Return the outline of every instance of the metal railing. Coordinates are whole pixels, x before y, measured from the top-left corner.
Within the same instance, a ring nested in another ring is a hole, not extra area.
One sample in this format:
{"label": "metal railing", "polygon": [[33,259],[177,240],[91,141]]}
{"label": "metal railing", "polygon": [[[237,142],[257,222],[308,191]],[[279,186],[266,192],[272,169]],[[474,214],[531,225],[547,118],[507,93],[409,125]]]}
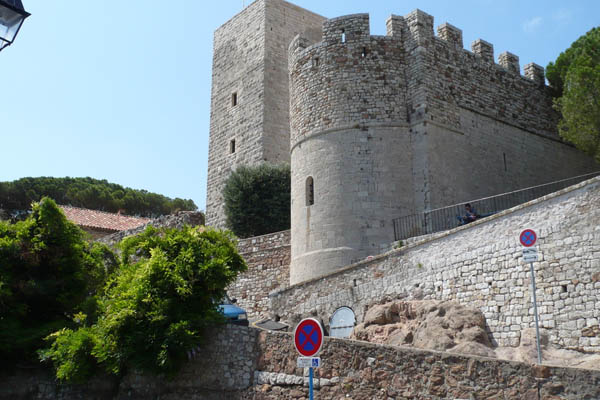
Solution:
{"label": "metal railing", "polygon": [[418,214],[403,216],[393,220],[394,236],[396,241],[418,236],[430,234],[454,228],[462,224],[460,217],[465,215],[465,204],[470,203],[480,217],[485,217],[538,198],[599,175],[600,171],[578,176],[493,196],[470,201],[428,211]]}

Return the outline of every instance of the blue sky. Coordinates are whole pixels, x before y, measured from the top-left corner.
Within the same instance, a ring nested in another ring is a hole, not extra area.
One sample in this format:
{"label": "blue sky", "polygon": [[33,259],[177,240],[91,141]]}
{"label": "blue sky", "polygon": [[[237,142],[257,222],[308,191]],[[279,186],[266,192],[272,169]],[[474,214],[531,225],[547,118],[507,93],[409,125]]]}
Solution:
{"label": "blue sky", "polygon": [[[25,7],[32,15],[25,23],[14,45],[0,52],[0,75],[2,83],[3,104],[0,108],[0,182],[28,176],[90,176],[138,189],[144,189],[169,196],[193,199],[200,209],[204,209],[205,202],[210,106],[212,39],[214,30],[242,9],[243,0],[224,0],[215,3],[198,0],[129,0],[120,2],[87,0],[23,0]],[[417,7],[434,16],[434,26],[448,22],[462,29],[466,49],[478,37],[493,43],[496,57],[505,50],[520,56],[521,67],[532,61],[545,66],[582,34],[600,23],[600,2],[596,0],[562,1],[433,1],[344,1],[298,0],[293,3],[328,17],[363,12],[371,13],[372,34],[385,34],[385,18],[391,14],[405,15]]]}

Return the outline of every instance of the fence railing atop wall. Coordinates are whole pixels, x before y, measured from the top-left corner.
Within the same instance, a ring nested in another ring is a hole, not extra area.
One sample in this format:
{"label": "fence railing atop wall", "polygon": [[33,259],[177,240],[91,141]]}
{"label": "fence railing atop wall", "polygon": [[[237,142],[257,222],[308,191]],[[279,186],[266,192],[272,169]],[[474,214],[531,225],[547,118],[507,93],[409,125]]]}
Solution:
{"label": "fence railing atop wall", "polygon": [[488,216],[546,195],[600,175],[600,171],[582,175],[544,184],[489,197],[474,200],[428,211],[418,214],[403,216],[393,220],[394,234],[396,241],[429,234],[451,229],[463,224],[461,219],[465,214],[465,204],[469,202],[481,219]]}

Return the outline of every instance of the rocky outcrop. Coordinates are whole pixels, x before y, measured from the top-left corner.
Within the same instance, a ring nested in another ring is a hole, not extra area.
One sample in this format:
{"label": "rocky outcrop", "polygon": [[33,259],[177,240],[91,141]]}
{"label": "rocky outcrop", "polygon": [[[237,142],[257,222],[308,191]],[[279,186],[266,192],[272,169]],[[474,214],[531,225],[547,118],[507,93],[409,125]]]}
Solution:
{"label": "rocky outcrop", "polygon": [[[455,353],[496,358],[533,364],[537,363],[536,328],[523,329],[520,333],[520,340],[517,347],[494,347],[489,338],[484,315],[478,309],[467,307],[453,301],[397,301],[374,305],[367,310],[363,323],[356,326],[350,339],[362,340],[370,342],[398,346],[409,346],[422,349],[444,351]],[[595,369],[600,369],[600,354],[587,354],[582,352],[557,348],[549,343],[547,330],[540,329],[540,343],[543,363],[549,365]]]}
{"label": "rocky outcrop", "polygon": [[367,312],[363,323],[355,327],[351,337],[353,339],[399,346],[410,346],[422,349],[445,351],[491,357],[495,357],[486,329],[485,318],[479,310],[466,307],[456,302],[450,301],[445,302],[435,301],[396,301],[371,307]]}

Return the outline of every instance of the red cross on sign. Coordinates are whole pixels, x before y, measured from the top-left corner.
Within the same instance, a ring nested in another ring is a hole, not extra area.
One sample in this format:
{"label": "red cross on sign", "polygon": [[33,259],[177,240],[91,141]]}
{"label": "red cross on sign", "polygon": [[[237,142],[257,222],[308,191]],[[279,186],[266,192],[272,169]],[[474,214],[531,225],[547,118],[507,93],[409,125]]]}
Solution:
{"label": "red cross on sign", "polygon": [[323,343],[323,330],[319,322],[312,318],[302,319],[296,327],[294,333],[294,343],[297,350],[300,355],[306,357],[311,357],[319,353]]}

